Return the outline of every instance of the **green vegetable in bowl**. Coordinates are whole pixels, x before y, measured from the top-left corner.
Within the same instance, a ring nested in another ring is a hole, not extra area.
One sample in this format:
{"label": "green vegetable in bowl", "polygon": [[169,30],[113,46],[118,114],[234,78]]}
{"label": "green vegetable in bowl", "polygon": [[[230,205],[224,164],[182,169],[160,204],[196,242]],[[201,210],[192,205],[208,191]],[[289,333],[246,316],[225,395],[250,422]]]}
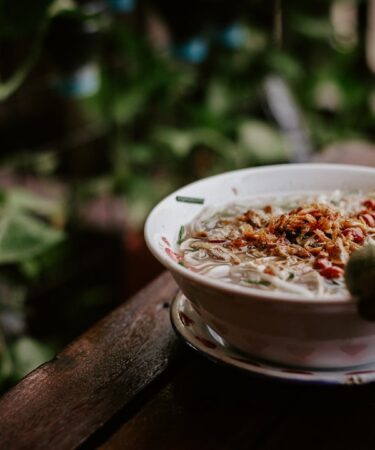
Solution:
{"label": "green vegetable in bowl", "polygon": [[345,280],[348,288],[351,293],[358,298],[358,312],[364,319],[375,321],[375,244],[369,244],[354,252],[351,256],[347,265],[345,273]]}

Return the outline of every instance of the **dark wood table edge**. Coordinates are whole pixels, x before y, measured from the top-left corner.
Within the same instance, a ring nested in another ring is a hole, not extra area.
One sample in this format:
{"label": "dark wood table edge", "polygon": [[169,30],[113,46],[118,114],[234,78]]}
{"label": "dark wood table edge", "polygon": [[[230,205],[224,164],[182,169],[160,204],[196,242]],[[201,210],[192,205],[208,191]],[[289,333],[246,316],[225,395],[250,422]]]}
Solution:
{"label": "dark wood table edge", "polygon": [[177,355],[180,344],[171,327],[169,316],[169,304],[179,289],[169,273],[164,273],[153,282],[104,318],[68,346],[52,360],[44,364],[29,374],[0,399],[0,448],[16,449],[21,448],[57,448],[62,449],[75,448],[82,444],[102,427],[122,409],[133,402],[148,387],[170,367],[172,362]]}

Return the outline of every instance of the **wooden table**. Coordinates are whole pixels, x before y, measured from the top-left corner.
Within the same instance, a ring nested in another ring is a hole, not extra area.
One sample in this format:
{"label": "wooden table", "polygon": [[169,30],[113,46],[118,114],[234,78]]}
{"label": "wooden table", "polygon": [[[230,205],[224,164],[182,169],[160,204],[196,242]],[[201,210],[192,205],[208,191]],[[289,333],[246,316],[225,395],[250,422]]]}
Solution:
{"label": "wooden table", "polygon": [[30,374],[0,400],[0,449],[47,449],[94,448],[130,450],[238,450],[302,450],[331,449],[350,450],[375,449],[375,385],[338,387],[311,386],[285,383],[262,379],[214,364],[186,347],[174,334],[169,319],[170,304],[177,291],[177,286],[169,274],[165,273],[109,315],[75,341],[52,360]]}

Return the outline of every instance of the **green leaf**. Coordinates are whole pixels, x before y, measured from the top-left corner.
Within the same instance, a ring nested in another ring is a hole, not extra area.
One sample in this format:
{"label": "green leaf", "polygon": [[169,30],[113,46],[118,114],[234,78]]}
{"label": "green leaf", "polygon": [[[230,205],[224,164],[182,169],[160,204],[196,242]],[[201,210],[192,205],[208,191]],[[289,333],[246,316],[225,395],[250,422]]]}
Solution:
{"label": "green leaf", "polygon": [[207,86],[207,108],[215,115],[223,115],[227,113],[231,109],[233,105],[233,95],[229,89],[224,83],[219,80],[214,80]]}
{"label": "green leaf", "polygon": [[237,156],[235,154],[237,149],[234,143],[230,140],[222,133],[219,130],[207,127],[193,128],[186,130],[180,130],[172,128],[164,127],[156,130],[153,135],[153,139],[158,143],[163,145],[171,151],[175,155],[179,157],[186,157],[192,151],[195,146],[203,145],[208,147],[214,152],[218,154],[225,159],[232,160]]}
{"label": "green leaf", "polygon": [[262,163],[271,163],[288,159],[289,155],[287,144],[281,134],[276,129],[265,123],[253,120],[249,120],[241,124],[239,128],[239,142],[242,148],[246,150],[248,154],[256,158],[256,160]]}
{"label": "green leaf", "polygon": [[311,39],[324,40],[329,40],[333,33],[332,25],[330,19],[328,15],[324,17],[316,17],[308,16],[304,14],[293,14],[291,18],[292,28],[298,33],[306,37]]}
{"label": "green leaf", "polygon": [[7,195],[6,191],[5,191],[1,189],[0,190],[0,208],[5,205],[5,204],[7,200]]}
{"label": "green leaf", "polygon": [[34,218],[23,213],[11,213],[3,216],[0,222],[0,264],[9,263],[18,263],[36,256],[61,241],[64,235],[62,231],[53,228]]}
{"label": "green leaf", "polygon": [[38,196],[32,193],[22,189],[13,189],[8,191],[7,196],[7,201],[14,209],[21,210],[29,211],[39,215],[48,216],[59,215],[63,213],[64,206],[62,201]]}
{"label": "green leaf", "polygon": [[0,388],[3,381],[8,379],[11,375],[13,370],[13,364],[10,356],[9,351],[5,343],[5,340],[0,329]]}
{"label": "green leaf", "polygon": [[147,93],[139,87],[135,86],[127,91],[113,98],[112,109],[113,120],[118,124],[123,124],[131,122],[134,119],[142,112],[145,105],[148,99]]}
{"label": "green leaf", "polygon": [[277,73],[283,76],[289,80],[296,81],[300,80],[303,76],[304,72],[303,66],[299,60],[292,55],[278,49],[271,49],[265,56],[265,60],[271,72]]}
{"label": "green leaf", "polygon": [[10,349],[15,368],[14,375],[18,380],[33,370],[53,357],[53,352],[50,347],[36,340],[29,337],[20,338],[12,344]]}
{"label": "green leaf", "polygon": [[156,129],[153,137],[157,142],[162,144],[169,148],[176,156],[183,157],[189,154],[195,142],[195,137],[193,133],[188,131],[183,131],[171,128],[165,128]]}

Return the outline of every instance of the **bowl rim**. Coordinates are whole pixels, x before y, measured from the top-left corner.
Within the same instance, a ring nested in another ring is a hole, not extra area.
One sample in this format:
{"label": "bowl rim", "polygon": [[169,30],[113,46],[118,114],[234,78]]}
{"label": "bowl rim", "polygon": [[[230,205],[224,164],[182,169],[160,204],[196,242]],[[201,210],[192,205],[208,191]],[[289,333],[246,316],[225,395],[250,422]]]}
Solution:
{"label": "bowl rim", "polygon": [[331,298],[319,296],[313,297],[307,297],[293,293],[287,293],[276,291],[263,291],[255,288],[233,284],[207,277],[204,275],[191,271],[187,268],[180,265],[165,254],[154,241],[151,236],[151,225],[156,212],[173,198],[174,198],[187,188],[202,182],[219,178],[225,178],[233,176],[235,174],[242,174],[250,172],[273,172],[297,169],[301,171],[308,169],[315,169],[343,171],[351,171],[373,173],[375,176],[375,168],[365,166],[346,164],[316,163],[287,163],[281,164],[246,168],[225,172],[197,180],[181,187],[167,196],[156,205],[149,214],[146,220],[144,228],[144,235],[147,246],[156,259],[164,265],[169,270],[176,273],[180,276],[205,287],[224,292],[228,294],[236,294],[250,299],[256,297],[262,301],[268,301],[289,304],[319,305],[336,306],[343,305],[347,306],[356,303],[356,298],[346,295]]}

